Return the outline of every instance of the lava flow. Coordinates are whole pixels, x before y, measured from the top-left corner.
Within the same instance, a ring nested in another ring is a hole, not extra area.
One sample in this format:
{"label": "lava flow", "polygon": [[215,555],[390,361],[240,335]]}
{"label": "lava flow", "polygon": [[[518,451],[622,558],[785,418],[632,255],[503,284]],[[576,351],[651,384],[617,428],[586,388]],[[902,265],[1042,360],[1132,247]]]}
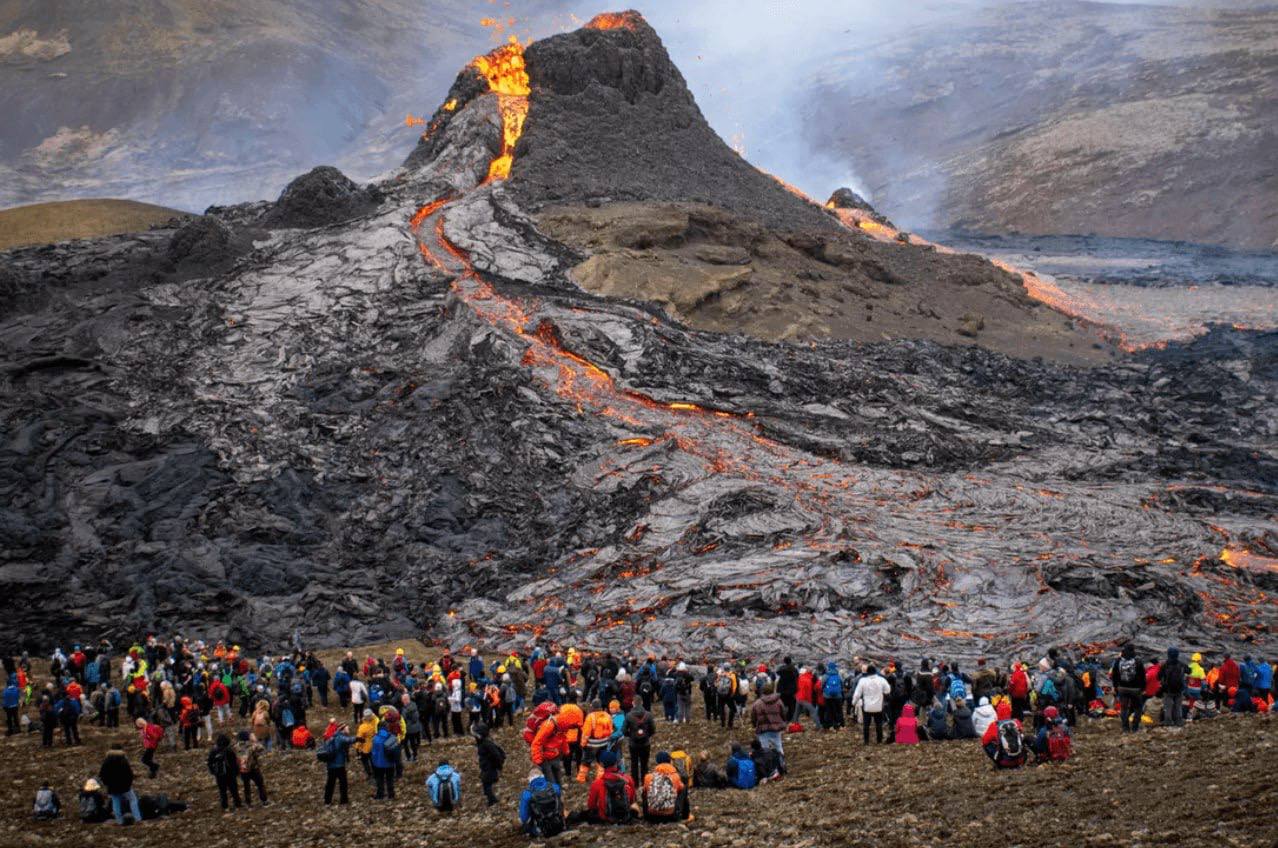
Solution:
{"label": "lava flow", "polygon": [[503,127],[503,133],[501,153],[490,164],[488,176],[489,181],[508,178],[512,164],[515,146],[521,134],[528,111],[528,97],[530,93],[529,77],[525,65],[523,48],[516,37],[512,35],[507,43],[489,53],[476,57],[471,64],[487,80],[490,91],[498,95]]}

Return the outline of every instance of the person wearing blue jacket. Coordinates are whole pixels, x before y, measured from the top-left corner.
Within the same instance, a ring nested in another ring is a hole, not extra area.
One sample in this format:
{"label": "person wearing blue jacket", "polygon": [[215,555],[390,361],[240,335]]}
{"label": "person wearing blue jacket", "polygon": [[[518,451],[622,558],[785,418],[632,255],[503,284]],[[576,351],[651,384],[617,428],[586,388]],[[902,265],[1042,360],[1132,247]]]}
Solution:
{"label": "person wearing blue jacket", "polygon": [[339,667],[337,671],[333,674],[332,683],[333,691],[337,695],[339,702],[339,706],[344,709],[349,707],[350,703],[351,689],[351,675],[346,671],[344,667]]}
{"label": "person wearing blue jacket", "polygon": [[21,701],[21,693],[17,685],[17,674],[10,674],[7,684],[0,699],[5,711],[6,721],[6,737],[20,732],[20,726],[19,709]]}
{"label": "person wearing blue jacket", "polygon": [[323,743],[323,749],[327,751],[329,758],[326,764],[326,782],[324,792],[324,805],[331,805],[335,788],[339,789],[339,805],[349,804],[348,791],[348,778],[347,767],[350,747],[356,740],[349,734],[347,725],[341,724],[332,736]]}
{"label": "person wearing blue jacket", "polygon": [[[534,767],[529,774],[529,781],[520,798],[518,812],[521,825],[525,834],[538,838],[546,838],[562,832],[564,828],[564,815],[561,786],[547,780],[539,768]],[[551,810],[549,800],[553,796],[555,809]],[[534,808],[534,797],[539,801]]]}
{"label": "person wearing blue jacket", "polygon": [[843,682],[837,664],[832,661],[827,664],[826,673],[821,682],[825,715],[821,724],[825,729],[842,728],[844,724],[843,713]]}
{"label": "person wearing blue jacket", "polygon": [[1273,670],[1269,663],[1262,658],[1258,657],[1253,664],[1254,689],[1262,693],[1262,697],[1270,691],[1273,687]]}
{"label": "person wearing blue jacket", "polygon": [[758,782],[758,775],[754,762],[750,756],[739,743],[733,743],[730,756],[726,762],[724,772],[730,787],[747,790],[755,788]]}
{"label": "person wearing blue jacket", "polygon": [[438,812],[450,812],[460,806],[461,800],[461,780],[460,775],[446,760],[442,760],[436,770],[426,779],[426,786],[432,804]]}
{"label": "person wearing blue jacket", "polygon": [[371,764],[373,769],[376,788],[375,800],[386,798],[394,800],[394,783],[398,758],[398,740],[384,725],[379,728],[372,741],[370,755]]}
{"label": "person wearing blue jacket", "polygon": [[81,744],[79,729],[79,721],[82,710],[82,705],[79,699],[73,698],[62,691],[54,705],[54,715],[58,718],[63,730],[65,744],[69,746]]}
{"label": "person wearing blue jacket", "polygon": [[561,707],[563,703],[563,696],[561,691],[562,681],[562,667],[560,658],[554,657],[547,665],[544,670],[544,684],[551,701]]}
{"label": "person wearing blue jacket", "polygon": [[471,656],[468,663],[468,674],[470,679],[477,683],[485,679],[485,665],[482,657],[476,649],[472,649]]}

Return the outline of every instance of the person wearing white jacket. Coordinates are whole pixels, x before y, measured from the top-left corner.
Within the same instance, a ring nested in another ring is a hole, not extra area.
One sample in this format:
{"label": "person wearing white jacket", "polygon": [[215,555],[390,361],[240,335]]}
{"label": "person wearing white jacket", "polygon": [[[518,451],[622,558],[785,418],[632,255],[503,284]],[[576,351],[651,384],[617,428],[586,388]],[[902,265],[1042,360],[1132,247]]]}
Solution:
{"label": "person wearing white jacket", "polygon": [[858,682],[852,694],[852,703],[860,708],[862,717],[864,745],[869,745],[869,729],[872,721],[875,726],[877,744],[883,742],[883,733],[885,700],[891,691],[891,685],[879,674],[874,666],[870,666]]}
{"label": "person wearing white jacket", "polygon": [[996,710],[990,704],[989,698],[982,697],[977,708],[973,711],[972,718],[974,728],[978,738],[983,738],[986,730],[989,726],[997,721]]}

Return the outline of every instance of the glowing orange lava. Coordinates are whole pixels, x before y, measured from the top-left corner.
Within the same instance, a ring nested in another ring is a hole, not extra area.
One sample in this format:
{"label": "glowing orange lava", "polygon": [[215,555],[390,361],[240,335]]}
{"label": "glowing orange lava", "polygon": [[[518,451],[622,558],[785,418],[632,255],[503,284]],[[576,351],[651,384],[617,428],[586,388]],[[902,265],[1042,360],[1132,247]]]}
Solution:
{"label": "glowing orange lava", "polygon": [[509,175],[513,161],[514,148],[522,132],[529,105],[530,84],[525,64],[523,48],[516,37],[511,35],[508,43],[488,53],[477,57],[470,64],[487,80],[490,91],[498,95],[503,127],[502,151],[490,164],[488,180],[506,179]]}
{"label": "glowing orange lava", "polygon": [[599,30],[628,29],[632,30],[636,28],[638,18],[635,13],[628,12],[620,13],[603,13],[596,16],[587,23],[586,28]]}

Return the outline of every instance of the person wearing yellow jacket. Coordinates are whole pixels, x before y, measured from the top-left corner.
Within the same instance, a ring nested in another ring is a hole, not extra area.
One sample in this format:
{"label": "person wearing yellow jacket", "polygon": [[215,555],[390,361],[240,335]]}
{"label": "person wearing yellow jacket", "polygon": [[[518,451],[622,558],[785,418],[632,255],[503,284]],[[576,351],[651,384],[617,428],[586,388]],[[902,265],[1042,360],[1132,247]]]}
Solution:
{"label": "person wearing yellow jacket", "polygon": [[373,776],[371,761],[372,741],[378,730],[379,723],[377,718],[371,709],[365,709],[362,716],[362,720],[357,729],[356,736],[355,749],[359,757],[367,779],[371,781]]}
{"label": "person wearing yellow jacket", "polygon": [[1202,666],[1202,654],[1197,652],[1192,655],[1185,681],[1185,695],[1191,702],[1203,699],[1204,686],[1206,679],[1206,673]]}

